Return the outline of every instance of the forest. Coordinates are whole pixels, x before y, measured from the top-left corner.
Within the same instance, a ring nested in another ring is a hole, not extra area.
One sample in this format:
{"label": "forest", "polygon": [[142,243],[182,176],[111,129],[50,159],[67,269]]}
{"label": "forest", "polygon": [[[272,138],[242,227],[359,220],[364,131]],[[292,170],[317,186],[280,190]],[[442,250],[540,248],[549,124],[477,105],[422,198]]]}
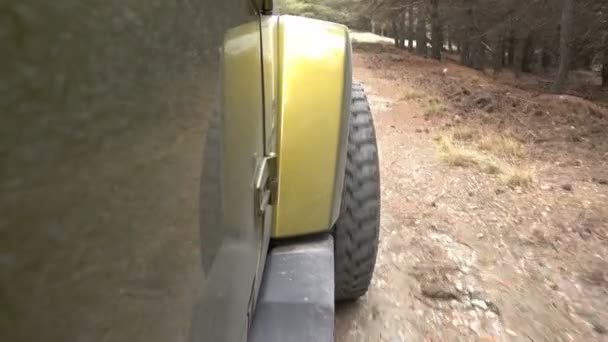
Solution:
{"label": "forest", "polygon": [[282,13],[306,16],[345,24],[353,29],[367,31],[393,38],[395,46],[412,51],[419,55],[441,60],[446,53],[456,55],[460,64],[480,70],[490,69],[497,73],[507,68],[516,73],[531,73],[550,74],[554,81],[547,87],[553,93],[562,93],[570,71],[577,69],[592,71],[596,76],[591,83],[608,88],[608,1],[602,0],[369,0],[283,0],[280,8]]}

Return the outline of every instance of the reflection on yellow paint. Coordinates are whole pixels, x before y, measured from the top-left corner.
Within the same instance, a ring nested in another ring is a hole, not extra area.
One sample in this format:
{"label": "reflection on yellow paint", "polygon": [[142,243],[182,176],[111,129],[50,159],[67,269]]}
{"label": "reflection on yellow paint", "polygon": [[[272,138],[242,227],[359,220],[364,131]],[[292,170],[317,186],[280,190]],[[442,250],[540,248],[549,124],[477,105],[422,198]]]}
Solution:
{"label": "reflection on yellow paint", "polygon": [[235,29],[230,30],[227,34],[224,49],[224,55],[234,58],[241,54],[245,54],[253,52],[259,52],[259,44],[257,34],[258,32],[253,30],[257,27],[257,23],[251,23]]}
{"label": "reflection on yellow paint", "polygon": [[300,29],[289,28],[289,37],[283,41],[283,49],[292,51],[294,55],[297,51],[297,58],[301,60],[310,59],[308,62],[319,62],[339,64],[343,63],[343,59],[345,46],[344,37],[344,32],[331,32],[326,25],[311,25],[305,22],[297,23],[300,18],[290,18],[282,17],[281,21],[293,21],[287,25],[297,25],[308,24]]}

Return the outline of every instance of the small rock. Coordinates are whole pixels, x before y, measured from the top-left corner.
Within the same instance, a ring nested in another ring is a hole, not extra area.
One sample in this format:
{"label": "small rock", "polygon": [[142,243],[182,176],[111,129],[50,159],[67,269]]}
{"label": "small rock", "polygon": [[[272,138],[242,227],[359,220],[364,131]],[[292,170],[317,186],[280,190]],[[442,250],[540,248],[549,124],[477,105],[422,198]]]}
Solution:
{"label": "small rock", "polygon": [[492,311],[487,311],[485,314],[488,319],[495,319],[499,316],[497,314]]}
{"label": "small rock", "polygon": [[479,290],[471,290],[473,291],[469,291],[470,299],[473,300],[478,299],[476,300],[481,300],[483,301],[484,296],[485,298],[485,294],[483,291]]}
{"label": "small rock", "polygon": [[458,291],[463,292],[463,285],[461,281],[457,280],[455,283],[455,286]]}
{"label": "small rock", "polygon": [[425,127],[424,132],[428,134],[430,132],[428,128],[426,128]]}
{"label": "small rock", "polygon": [[478,335],[480,334],[481,328],[481,324],[480,322],[476,320],[477,321],[473,321],[469,324],[469,328]]}
{"label": "small rock", "polygon": [[447,300],[458,299],[458,294],[451,289],[432,283],[426,283],[421,285],[421,292],[423,296],[434,299],[443,300]]}
{"label": "small rock", "polygon": [[573,186],[570,184],[564,184],[560,187],[564,190],[567,191],[571,191],[573,190]]}
{"label": "small rock", "polygon": [[541,190],[547,191],[552,190],[552,186],[550,185],[544,184],[540,186]]}
{"label": "small rock", "polygon": [[511,336],[516,337],[518,336],[516,332],[512,330],[507,328],[506,330],[505,328],[505,332]]}
{"label": "small rock", "polygon": [[424,131],[420,128],[416,128],[415,131],[417,133],[421,133]]}
{"label": "small rock", "polygon": [[483,310],[487,310],[488,308],[488,307],[485,301],[477,299],[473,299],[472,301],[471,299],[471,304],[474,306],[479,308]]}
{"label": "small rock", "polygon": [[492,102],[490,98],[488,97],[480,97],[476,99],[475,102],[478,106],[480,108],[484,107],[488,105]]}
{"label": "small rock", "polygon": [[372,308],[371,316],[374,321],[380,317],[380,311],[376,305],[373,305]]}
{"label": "small rock", "polygon": [[476,237],[479,239],[482,239],[484,236],[484,234],[482,233],[478,233]]}
{"label": "small rock", "polygon": [[608,179],[606,179],[600,178],[602,179],[593,178],[592,180],[597,183],[601,185],[608,185]]}
{"label": "small rock", "polygon": [[498,307],[494,302],[488,301],[486,303],[490,311],[494,313],[498,316],[500,316],[500,311]]}
{"label": "small rock", "polygon": [[608,334],[608,329],[595,320],[593,323],[592,321],[593,330],[598,333],[604,335]]}
{"label": "small rock", "polygon": [[473,195],[474,197],[474,192],[473,191],[469,191],[468,194],[468,196],[472,197]]}

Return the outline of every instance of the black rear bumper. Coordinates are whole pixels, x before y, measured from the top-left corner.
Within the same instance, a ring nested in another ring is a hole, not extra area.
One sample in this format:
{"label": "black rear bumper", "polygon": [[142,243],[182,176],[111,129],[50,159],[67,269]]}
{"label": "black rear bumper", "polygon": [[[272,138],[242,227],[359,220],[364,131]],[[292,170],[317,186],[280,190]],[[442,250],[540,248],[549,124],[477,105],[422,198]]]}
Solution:
{"label": "black rear bumper", "polygon": [[252,342],[267,342],[334,341],[334,255],[333,238],[329,234],[321,238],[273,248],[269,253],[255,313],[248,340]]}

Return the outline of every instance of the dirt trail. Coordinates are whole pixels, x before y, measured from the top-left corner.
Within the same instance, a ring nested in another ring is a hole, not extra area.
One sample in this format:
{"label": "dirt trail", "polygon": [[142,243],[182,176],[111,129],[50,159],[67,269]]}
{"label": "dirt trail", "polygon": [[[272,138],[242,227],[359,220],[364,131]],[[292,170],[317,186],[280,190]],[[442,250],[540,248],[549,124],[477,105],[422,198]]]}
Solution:
{"label": "dirt trail", "polygon": [[[336,322],[338,341],[608,341],[608,187],[605,183],[608,151],[603,144],[588,149],[584,143],[595,138],[583,131],[577,146],[561,151],[555,141],[527,120],[525,127],[505,127],[511,121],[502,118],[512,114],[515,107],[500,105],[505,98],[522,98],[524,104],[533,101],[527,92],[499,84],[490,77],[455,65],[416,58],[404,52],[385,48],[378,51],[356,50],[354,57],[355,78],[363,82],[371,102],[379,144],[382,182],[382,209],[381,242],[373,284],[368,294],[357,303],[339,305]],[[532,180],[520,186],[479,168],[450,166],[441,156],[436,136],[451,133],[455,128],[475,135],[496,136],[507,131],[520,138],[526,150],[524,160],[512,164],[532,170]],[[544,115],[547,105],[535,104],[520,110],[531,118]],[[467,101],[483,109],[467,110]],[[480,103],[478,92],[491,95]],[[465,95],[452,96],[454,88]],[[516,116],[514,122],[526,121]],[[532,141],[542,135],[544,140]]]}

